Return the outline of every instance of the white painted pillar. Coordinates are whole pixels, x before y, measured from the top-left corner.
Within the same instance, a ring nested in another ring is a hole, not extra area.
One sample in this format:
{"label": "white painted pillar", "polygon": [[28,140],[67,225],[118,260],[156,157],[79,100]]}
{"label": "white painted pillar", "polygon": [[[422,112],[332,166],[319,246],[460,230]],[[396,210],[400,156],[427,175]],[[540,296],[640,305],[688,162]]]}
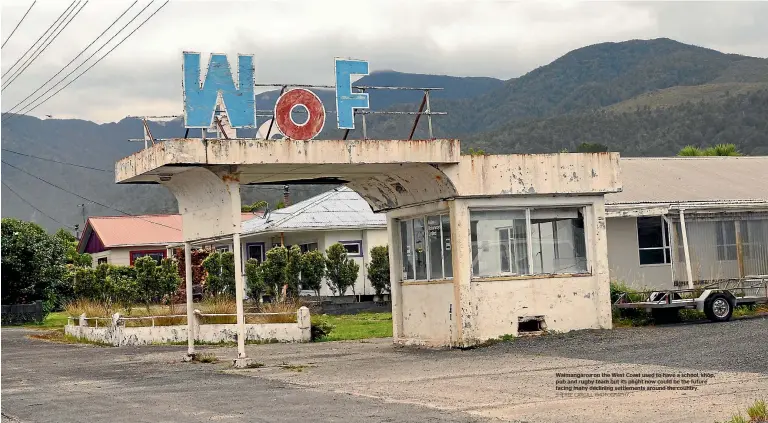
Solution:
{"label": "white painted pillar", "polygon": [[684,210],[680,208],[679,215],[680,213],[681,230],[685,259],[686,269],[688,281],[688,289],[694,289],[691,263],[687,234],[685,219],[684,214]]}
{"label": "white painted pillar", "polygon": [[399,338],[403,337],[402,300],[402,284],[401,286],[402,273],[401,246],[399,221],[388,215],[387,220],[388,244],[390,271],[390,297],[392,310],[393,330],[393,338],[396,343]]}
{"label": "white painted pillar", "polygon": [[476,344],[478,340],[475,328],[475,315],[472,305],[472,292],[471,288],[472,268],[472,254],[470,232],[471,227],[469,210],[467,200],[454,200],[449,202],[451,234],[452,256],[453,266],[454,300],[452,317],[455,323],[450,327],[455,331],[452,335],[452,342],[456,345],[466,347]]}
{"label": "white painted pillar", "polygon": [[194,343],[195,337],[193,295],[193,280],[192,265],[191,246],[190,242],[185,242],[185,276],[186,298],[187,325],[188,335],[188,355],[190,356],[195,353],[195,347]]}
{"label": "white painted pillar", "polygon": [[243,304],[244,298],[244,283],[242,271],[240,271],[242,264],[241,248],[240,239],[240,235],[239,230],[233,234],[234,264],[235,268],[236,311],[237,313],[237,327],[238,335],[237,339],[238,347],[238,358],[246,358],[245,347],[245,338],[246,336],[244,320],[244,308]]}

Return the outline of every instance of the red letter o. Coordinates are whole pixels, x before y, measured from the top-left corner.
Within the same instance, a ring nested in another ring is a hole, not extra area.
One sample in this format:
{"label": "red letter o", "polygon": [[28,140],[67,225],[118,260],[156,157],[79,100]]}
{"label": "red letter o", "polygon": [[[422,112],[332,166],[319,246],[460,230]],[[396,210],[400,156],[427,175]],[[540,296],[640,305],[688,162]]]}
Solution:
{"label": "red letter o", "polygon": [[[316,136],[322,131],[325,121],[325,112],[323,104],[316,94],[306,89],[293,89],[282,94],[278,99],[275,106],[275,122],[278,128],[286,137],[296,140],[310,140]],[[295,122],[291,115],[292,110],[299,105],[304,106],[307,110],[309,115],[307,121],[300,125]]]}

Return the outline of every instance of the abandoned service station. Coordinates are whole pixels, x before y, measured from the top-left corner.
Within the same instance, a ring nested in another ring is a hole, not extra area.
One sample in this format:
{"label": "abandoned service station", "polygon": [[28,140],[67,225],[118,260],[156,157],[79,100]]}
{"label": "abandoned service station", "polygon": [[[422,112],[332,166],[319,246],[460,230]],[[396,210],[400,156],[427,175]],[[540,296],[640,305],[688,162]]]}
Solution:
{"label": "abandoned service station", "polygon": [[[361,194],[375,212],[387,215],[394,336],[395,343],[435,346],[467,347],[500,336],[544,329],[558,331],[611,327],[611,316],[604,194],[621,191],[618,153],[475,155],[462,155],[459,139],[432,139],[428,88],[416,119],[425,115],[430,127],[429,139],[375,139],[313,140],[327,120],[325,107],[311,91],[286,85],[272,115],[266,137],[237,139],[236,128],[255,127],[258,114],[253,101],[253,67],[247,56],[239,56],[239,88],[234,81],[225,55],[213,55],[201,84],[199,55],[184,53],[185,125],[189,128],[201,128],[202,136],[162,140],[116,163],[117,184],[163,184],[178,199],[185,241],[188,315],[193,312],[190,251],[197,244],[224,239],[232,240],[235,251],[240,251],[241,209],[240,184],[338,182]],[[336,112],[338,128],[354,129],[354,115],[369,113],[367,92],[395,87],[352,87],[350,75],[368,74],[367,62],[336,59]],[[236,271],[239,357],[244,361],[243,274]],[[304,123],[296,123],[291,112],[297,107],[303,107],[309,115]],[[241,254],[235,254],[235,267],[242,269]],[[270,139],[271,129],[283,135],[280,139]],[[190,353],[195,349],[190,336]],[[207,128],[216,133],[207,137]]]}

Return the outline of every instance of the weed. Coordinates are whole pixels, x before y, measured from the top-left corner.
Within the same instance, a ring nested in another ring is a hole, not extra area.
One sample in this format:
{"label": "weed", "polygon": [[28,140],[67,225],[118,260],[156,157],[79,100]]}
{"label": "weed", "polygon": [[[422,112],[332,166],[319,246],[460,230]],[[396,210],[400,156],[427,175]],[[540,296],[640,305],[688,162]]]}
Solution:
{"label": "weed", "polygon": [[765,400],[758,400],[751,406],[746,410],[751,422],[768,422],[768,411]]}
{"label": "weed", "polygon": [[198,353],[193,356],[192,360],[193,362],[204,363],[209,363],[211,364],[216,363],[219,361],[217,357],[214,353]]}
{"label": "weed", "polygon": [[245,368],[250,369],[257,368],[261,368],[265,366],[265,364],[264,363],[256,362],[251,362],[245,366]]}
{"label": "weed", "polygon": [[84,344],[105,347],[111,347],[111,344],[102,342],[89,340],[84,338],[78,338],[69,334],[65,334],[63,329],[52,330],[40,331],[39,333],[28,335],[29,338],[58,343],[71,344]]}
{"label": "weed", "polygon": [[306,365],[294,365],[283,362],[279,367],[289,371],[299,372],[303,372],[303,370],[308,368],[312,366]]}

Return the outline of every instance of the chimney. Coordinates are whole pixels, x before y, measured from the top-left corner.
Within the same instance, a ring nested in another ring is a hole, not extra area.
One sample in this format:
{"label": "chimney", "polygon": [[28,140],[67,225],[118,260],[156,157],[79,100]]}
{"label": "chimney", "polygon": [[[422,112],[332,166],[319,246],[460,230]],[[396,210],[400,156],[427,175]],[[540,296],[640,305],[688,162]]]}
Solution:
{"label": "chimney", "polygon": [[290,204],[290,195],[289,186],[284,184],[283,201],[284,207],[288,207]]}

